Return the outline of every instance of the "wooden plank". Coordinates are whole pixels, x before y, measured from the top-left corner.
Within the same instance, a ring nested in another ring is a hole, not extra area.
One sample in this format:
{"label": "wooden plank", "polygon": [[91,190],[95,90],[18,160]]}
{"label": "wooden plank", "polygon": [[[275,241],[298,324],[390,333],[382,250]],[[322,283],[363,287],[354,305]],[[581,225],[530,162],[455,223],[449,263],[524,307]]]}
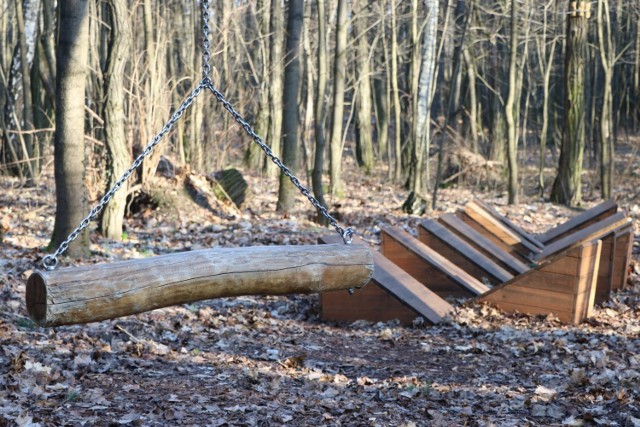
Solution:
{"label": "wooden plank", "polygon": [[78,267],[62,268],[52,271],[35,271],[28,280],[26,295],[28,311],[33,320],[42,327],[91,322],[134,314],[167,306],[214,298],[254,294],[270,294],[307,293],[359,287],[367,283],[373,274],[374,264],[369,248],[355,245],[324,245],[274,246],[210,249],[163,255],[150,258]]}
{"label": "wooden plank", "polygon": [[578,323],[587,318],[592,316],[597,289],[597,282],[601,256],[602,241],[598,239],[596,247],[596,254],[591,257],[585,256],[582,260],[583,265],[580,269],[581,273],[579,277],[578,294],[576,298],[576,311],[575,322]]}
{"label": "wooden plank", "polygon": [[629,272],[629,264],[632,252],[634,237],[632,226],[616,232],[615,241],[616,239],[613,261],[612,289],[615,290],[624,289],[627,284],[627,280]]}
{"label": "wooden plank", "polygon": [[485,301],[488,303],[505,312],[514,313],[522,313],[534,316],[552,314],[562,322],[574,324],[574,319],[573,312],[557,310],[550,310],[544,307],[540,307],[530,306],[519,303],[514,304],[506,301],[495,302],[491,301]]}
{"label": "wooden plank", "polygon": [[502,283],[513,278],[513,275],[488,258],[459,237],[437,222],[433,220],[426,220],[418,225],[419,240],[435,250],[442,255],[479,280],[485,279],[494,284]]}
{"label": "wooden plank", "polygon": [[[382,289],[387,297],[388,310],[385,310],[385,299],[379,295],[374,299],[370,298],[371,304],[369,311],[363,306],[362,299],[358,298],[359,290],[354,295],[355,301],[345,297],[344,293],[338,293],[342,296],[337,300],[327,300],[327,304],[322,305],[323,316],[331,316],[330,312],[335,314],[332,320],[341,320],[348,321],[353,319],[344,318],[347,314],[343,313],[343,318],[338,318],[337,310],[348,311],[345,307],[356,302],[361,318],[365,320],[380,321],[392,320],[396,315],[403,324],[409,319],[409,323],[419,315],[432,324],[438,323],[452,310],[452,306],[400,268],[387,259],[381,254],[377,252],[372,252],[375,266],[372,282],[363,289],[367,289],[372,283],[374,288]],[[341,238],[335,235],[318,238],[320,243],[340,243]],[[355,238],[353,244],[367,244],[361,240]],[[396,301],[401,303],[404,309],[398,308]],[[404,313],[408,308],[413,314]],[[348,314],[352,317],[357,315],[353,313]]]}
{"label": "wooden plank", "polygon": [[445,214],[440,217],[440,222],[456,233],[477,249],[505,267],[511,272],[516,274],[520,274],[529,270],[529,267],[518,258],[494,243],[491,239],[487,238],[484,234],[479,232],[458,217],[452,214]]}
{"label": "wooden plank", "polygon": [[602,240],[602,244],[598,272],[594,304],[600,304],[608,299],[612,288],[612,282],[614,261],[615,241],[616,243],[615,232],[606,236]]}
{"label": "wooden plank", "polygon": [[559,311],[574,312],[574,304],[575,294],[569,294],[527,287],[515,283],[503,288],[499,291],[486,298],[486,300],[498,303],[503,301],[515,304],[520,304],[532,307],[548,308],[549,312]]}
{"label": "wooden plank", "polygon": [[381,233],[381,252],[383,255],[426,287],[438,295],[443,298],[468,298],[476,295],[460,284],[449,275],[403,245],[385,234]]}
{"label": "wooden plank", "polygon": [[508,228],[500,221],[497,220],[474,202],[468,202],[464,210],[466,214],[508,245],[515,248],[520,253],[528,257],[532,254],[538,254],[542,249],[518,235]]}
{"label": "wooden plank", "polygon": [[410,325],[419,315],[415,311],[407,307],[383,289],[379,284],[372,280],[368,285],[351,295],[346,291],[332,291],[321,293],[320,301],[321,305],[321,318],[326,321],[349,322],[360,320],[375,321],[373,322],[399,320],[401,324]]}
{"label": "wooden plank", "polygon": [[568,234],[575,232],[591,224],[594,220],[597,222],[607,217],[615,214],[617,210],[617,205],[615,201],[611,200],[608,200],[590,209],[551,229],[544,233],[535,236],[537,240],[546,245],[564,237]]}
{"label": "wooden plank", "polygon": [[[403,230],[397,227],[390,227],[381,229],[382,243],[382,252],[386,257],[394,262],[394,258],[401,258],[405,257],[407,252],[412,254],[424,263],[422,264],[427,264],[442,273],[454,283],[472,295],[479,295],[489,290],[488,287],[452,263],[430,248],[423,244]],[[423,283],[428,282],[427,286],[431,288],[431,281],[429,277],[415,277]],[[401,251],[399,247],[404,247],[406,251]],[[396,264],[401,265],[397,261]]]}
{"label": "wooden plank", "polygon": [[519,235],[523,238],[527,240],[532,244],[540,249],[544,249],[544,244],[539,241],[534,237],[515,224],[508,218],[502,215],[492,206],[486,203],[478,197],[474,198],[474,202],[497,220],[501,222],[515,233]]}
{"label": "wooden plank", "polygon": [[613,231],[627,227],[631,224],[631,220],[622,213],[617,213],[589,226],[558,240],[551,244],[545,247],[543,251],[535,256],[533,260],[539,260],[545,258],[574,246],[578,245],[586,241],[599,239]]}

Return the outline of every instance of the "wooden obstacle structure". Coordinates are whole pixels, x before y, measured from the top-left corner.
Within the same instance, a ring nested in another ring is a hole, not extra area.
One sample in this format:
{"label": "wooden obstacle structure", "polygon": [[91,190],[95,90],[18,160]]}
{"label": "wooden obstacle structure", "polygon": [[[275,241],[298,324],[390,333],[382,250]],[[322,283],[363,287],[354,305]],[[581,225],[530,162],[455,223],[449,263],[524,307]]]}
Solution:
{"label": "wooden obstacle structure", "polygon": [[[615,213],[617,207],[613,201],[605,202],[544,233],[544,238],[526,232],[479,200],[468,203],[463,212],[442,215],[438,220],[424,220],[418,227],[418,238],[397,227],[381,228],[381,254],[375,254],[376,267],[384,265],[387,273],[386,282],[393,282],[395,277],[413,278],[413,285],[420,284],[432,293],[425,295],[425,302],[445,307],[446,300],[475,299],[492,304],[505,311],[539,315],[552,314],[565,322],[578,324],[590,316],[594,305],[608,299],[610,292],[623,288],[626,283],[633,239],[632,222],[622,213]],[[390,309],[400,302],[409,307],[402,294],[394,294],[387,290],[377,292],[375,310],[368,310],[364,296],[356,294],[348,298],[322,297],[322,313],[325,320],[352,321],[357,319],[353,308],[349,316],[336,314],[341,310],[348,311],[350,305],[366,313],[366,320],[388,320],[394,316]],[[407,316],[425,316],[412,308],[395,317],[407,324]],[[428,321],[433,324],[439,319],[431,317]]]}

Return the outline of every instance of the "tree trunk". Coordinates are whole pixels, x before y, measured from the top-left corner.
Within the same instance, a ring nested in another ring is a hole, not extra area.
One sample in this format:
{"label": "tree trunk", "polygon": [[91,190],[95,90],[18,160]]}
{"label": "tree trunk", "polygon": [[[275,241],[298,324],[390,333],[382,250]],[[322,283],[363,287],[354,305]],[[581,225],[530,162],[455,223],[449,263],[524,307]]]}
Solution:
{"label": "tree trunk", "polygon": [[[257,109],[256,128],[256,132],[261,136],[268,135],[269,129],[269,97],[270,75],[269,69],[270,65],[269,32],[269,28],[271,17],[271,0],[258,0],[257,4],[258,24],[258,54],[260,70],[259,83],[259,97]],[[249,169],[256,171],[260,170],[260,165],[263,164],[264,154],[260,147],[252,141],[251,141],[247,150],[245,160]]]}
{"label": "tree trunk", "polygon": [[[317,0],[318,49],[317,58],[316,104],[314,110],[315,117],[314,124],[315,143],[316,143],[313,169],[312,174],[312,185],[314,196],[325,209],[328,205],[324,199],[324,192],[322,180],[324,165],[324,155],[326,143],[325,132],[325,127],[327,112],[326,92],[328,72],[327,32],[326,13],[326,6],[324,0]],[[318,212],[317,217],[317,221],[324,223],[327,219]]]}
{"label": "tree trunk", "polygon": [[341,171],[342,151],[342,138],[344,107],[345,86],[346,72],[346,62],[348,23],[347,15],[348,7],[348,0],[338,0],[335,57],[334,69],[333,108],[332,123],[330,139],[330,174],[331,194],[339,196],[342,192]]}
{"label": "tree trunk", "polygon": [[372,136],[372,125],[371,121],[372,115],[371,81],[370,53],[371,47],[368,40],[368,8],[365,1],[358,1],[358,11],[354,6],[354,31],[357,38],[356,46],[357,54],[355,65],[357,71],[354,74],[357,80],[357,87],[355,104],[356,112],[356,157],[358,164],[365,174],[371,174],[374,166],[374,160]]}
{"label": "tree trunk", "polygon": [[602,106],[599,125],[600,159],[600,168],[601,194],[603,199],[607,199],[612,198],[614,166],[613,114],[612,82],[615,51],[611,35],[611,27],[608,0],[599,0],[597,8],[597,28],[600,57],[604,75],[602,83],[603,87],[602,100]]}
{"label": "tree trunk", "polygon": [[[585,140],[585,65],[588,22],[587,8],[590,3],[584,2],[569,2],[569,12],[567,20],[567,27],[565,57],[565,101],[565,125],[563,133],[558,172],[553,185],[550,201],[571,206],[579,205],[582,199],[581,192],[581,180],[583,155]],[[573,5],[577,10],[571,10]]]}
{"label": "tree trunk", "polygon": [[427,16],[423,36],[423,45],[421,53],[421,57],[415,109],[416,109],[414,128],[415,142],[413,147],[412,160],[413,172],[411,176],[409,197],[403,205],[403,212],[421,214],[427,209],[426,201],[422,195],[422,186],[424,178],[424,162],[428,161],[428,156],[426,152],[430,144],[430,124],[433,87],[435,80],[434,72],[436,60],[436,46],[438,18],[438,0],[424,0]]}
{"label": "tree trunk", "polygon": [[401,181],[402,175],[402,155],[401,132],[402,123],[401,120],[401,111],[400,94],[398,80],[399,80],[398,69],[398,48],[397,33],[398,29],[396,15],[396,7],[395,0],[390,0],[391,20],[390,30],[391,34],[390,50],[389,55],[391,62],[391,89],[394,112],[394,149],[395,153],[394,166],[394,178],[396,182]]}
{"label": "tree trunk", "polygon": [[[84,181],[85,171],[84,144],[84,106],[88,51],[88,0],[59,0],[59,26],[65,30],[60,32],[56,55],[56,127],[54,143],[55,151],[56,212],[54,228],[50,248],[58,247],[80,223],[87,210],[87,193]],[[82,256],[88,254],[89,242],[86,228],[69,247],[68,252],[70,256]]]}
{"label": "tree trunk", "polygon": [[518,171],[517,154],[518,144],[517,123],[518,117],[514,115],[516,108],[516,104],[520,100],[515,98],[518,91],[516,79],[518,56],[518,0],[511,0],[511,30],[510,51],[508,81],[508,96],[505,105],[505,117],[507,125],[507,143],[508,165],[508,204],[518,204],[519,183],[518,178]]}
{"label": "tree trunk", "polygon": [[[108,176],[107,187],[111,188],[125,171],[130,163],[130,153],[125,134],[124,89],[124,74],[130,38],[129,13],[125,0],[109,0],[111,33],[107,67],[105,75],[105,102],[104,111],[106,144],[109,156],[107,172]],[[125,182],[106,207],[102,216],[101,227],[104,236],[113,240],[121,240],[122,234],[128,184]]]}
{"label": "tree trunk", "polygon": [[[299,149],[298,136],[299,113],[297,104],[300,85],[300,45],[304,13],[304,0],[288,0],[289,9],[287,23],[287,36],[285,60],[285,73],[284,80],[282,137],[283,135],[283,163],[295,174],[298,169],[298,153]],[[285,174],[281,172],[277,210],[281,212],[289,212],[295,204],[297,189]]]}
{"label": "tree trunk", "polygon": [[[271,118],[267,140],[274,155],[279,157],[281,153],[281,137],[283,117],[283,86],[284,64],[283,52],[284,36],[284,13],[282,9],[282,0],[273,0],[272,4],[271,21],[271,43],[270,50],[271,72],[269,79],[270,83],[269,93],[270,99],[270,114]],[[268,160],[266,163],[266,171],[268,176],[275,177],[279,171],[274,163]]]}

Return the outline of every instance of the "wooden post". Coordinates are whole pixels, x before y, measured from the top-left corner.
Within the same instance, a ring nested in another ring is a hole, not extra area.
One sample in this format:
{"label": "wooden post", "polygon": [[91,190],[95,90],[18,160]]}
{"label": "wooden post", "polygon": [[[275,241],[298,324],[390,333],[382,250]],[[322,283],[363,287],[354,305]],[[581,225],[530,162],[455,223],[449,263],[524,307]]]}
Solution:
{"label": "wooden post", "polygon": [[28,278],[26,297],[28,312],[37,325],[52,326],[92,322],[138,313],[168,306],[215,298],[253,294],[270,294],[309,293],[361,287],[372,278],[374,267],[372,255],[368,246],[334,244],[313,246],[282,246],[208,249],[204,250],[164,255],[151,258],[113,263],[60,269],[53,271],[37,271]]}

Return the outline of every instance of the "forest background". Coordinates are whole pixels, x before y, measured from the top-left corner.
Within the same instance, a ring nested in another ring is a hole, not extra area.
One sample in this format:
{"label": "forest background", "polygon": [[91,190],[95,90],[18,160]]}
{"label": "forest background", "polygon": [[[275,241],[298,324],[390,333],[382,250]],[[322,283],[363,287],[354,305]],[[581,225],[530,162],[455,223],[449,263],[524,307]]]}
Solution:
{"label": "forest background", "polygon": [[[583,194],[611,198],[615,181],[614,154],[617,145],[637,150],[630,138],[638,128],[640,93],[640,6],[634,1],[567,2],[499,1],[281,1],[215,1],[209,9],[211,79],[272,149],[309,186],[320,203],[326,206],[325,193],[338,198],[345,194],[341,170],[344,158],[354,158],[362,174],[406,187],[410,192],[402,210],[421,214],[437,203],[437,189],[450,184],[506,190],[512,204],[522,195],[540,195],[568,205],[580,205]],[[53,244],[60,243],[88,211],[87,201],[94,201],[111,186],[164,124],[201,78],[203,28],[200,2],[106,1],[6,1],[0,13],[0,167],[3,174],[17,176],[25,182],[36,183],[56,153],[58,198]],[[153,154],[144,160],[131,183],[115,196],[102,215],[101,228],[106,237],[120,239],[127,196],[146,193],[162,155],[179,168],[208,174],[234,165],[273,178],[279,172],[216,101],[198,99]],[[290,211],[296,189],[281,179],[278,211]],[[592,172],[583,191],[583,164]]]}

